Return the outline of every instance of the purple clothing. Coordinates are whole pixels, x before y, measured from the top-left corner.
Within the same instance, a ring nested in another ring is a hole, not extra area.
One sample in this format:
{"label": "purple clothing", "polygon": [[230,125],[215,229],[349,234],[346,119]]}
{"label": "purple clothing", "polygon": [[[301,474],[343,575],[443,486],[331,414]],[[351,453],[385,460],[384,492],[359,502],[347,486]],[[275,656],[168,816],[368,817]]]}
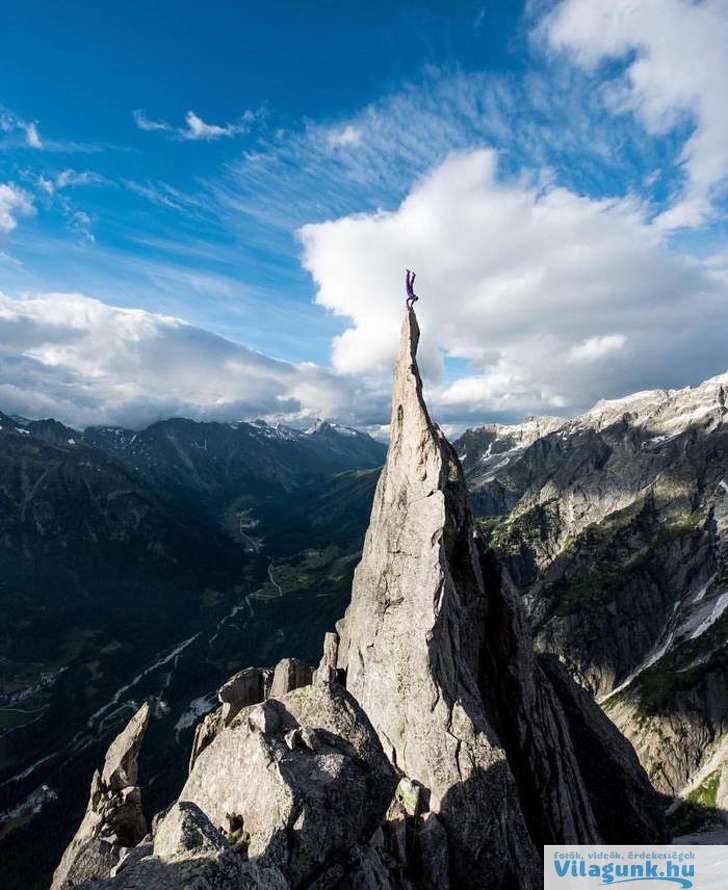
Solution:
{"label": "purple clothing", "polygon": [[413,303],[419,299],[415,293],[413,287],[416,275],[409,270],[406,270],[406,289],[407,295],[406,302],[408,309],[412,309]]}

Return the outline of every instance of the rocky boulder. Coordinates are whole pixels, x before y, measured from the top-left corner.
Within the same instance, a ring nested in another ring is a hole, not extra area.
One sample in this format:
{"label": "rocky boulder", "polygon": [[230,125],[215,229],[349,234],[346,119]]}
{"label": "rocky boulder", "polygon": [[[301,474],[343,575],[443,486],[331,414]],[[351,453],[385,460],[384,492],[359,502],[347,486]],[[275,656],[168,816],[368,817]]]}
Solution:
{"label": "rocky boulder", "polygon": [[102,771],[96,771],[92,779],[89,802],[81,825],[65,852],[54,874],[51,890],[66,890],[88,879],[108,876],[119,861],[123,849],[137,845],[146,834],[147,828],[141,805],[141,792],[137,784],[139,750],[149,721],[149,707],[145,703],[137,712],[109,747]]}
{"label": "rocky boulder", "polygon": [[223,833],[216,829],[202,811],[194,803],[180,802],[171,809],[161,824],[147,855],[122,861],[113,879],[90,882],[82,885],[83,890],[176,890],[180,888],[193,888],[197,890],[290,890],[290,884],[276,867],[262,867],[246,860]]}
{"label": "rocky boulder", "polygon": [[[180,795],[180,801],[195,803],[216,828],[243,836],[246,856],[279,868],[295,888],[321,869],[328,860],[369,839],[382,819],[392,797],[397,779],[367,718],[352,697],[343,688],[319,683],[242,710],[201,753]],[[159,831],[163,833],[168,816],[160,824]]]}
{"label": "rocky boulder", "polygon": [[249,667],[238,672],[228,679],[218,690],[217,696],[221,706],[206,716],[196,727],[189,763],[190,772],[198,756],[224,726],[228,725],[243,708],[264,701],[270,693],[273,673],[270,669]]}

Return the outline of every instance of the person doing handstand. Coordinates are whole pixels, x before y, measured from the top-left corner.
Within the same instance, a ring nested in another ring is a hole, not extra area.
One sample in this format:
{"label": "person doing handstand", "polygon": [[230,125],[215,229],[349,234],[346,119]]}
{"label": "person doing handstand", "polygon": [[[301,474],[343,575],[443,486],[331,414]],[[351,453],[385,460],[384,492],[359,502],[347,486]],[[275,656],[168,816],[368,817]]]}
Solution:
{"label": "person doing handstand", "polygon": [[414,293],[413,287],[416,275],[411,270],[407,269],[406,272],[406,291],[407,295],[406,300],[407,309],[412,311],[414,302],[415,302],[420,298]]}

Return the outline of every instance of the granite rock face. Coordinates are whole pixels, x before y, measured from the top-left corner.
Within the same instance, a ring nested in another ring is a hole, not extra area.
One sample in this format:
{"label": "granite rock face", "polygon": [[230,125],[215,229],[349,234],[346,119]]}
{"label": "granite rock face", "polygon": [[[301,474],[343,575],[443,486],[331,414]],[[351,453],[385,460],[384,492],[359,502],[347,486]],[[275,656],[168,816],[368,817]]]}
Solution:
{"label": "granite rock face", "polygon": [[588,792],[600,833],[612,843],[669,843],[663,814],[664,804],[654,790],[632,746],[597,704],[588,692],[574,683],[566,669],[555,656],[543,652],[538,659],[563,707],[583,780]]}
{"label": "granite rock face", "polygon": [[578,769],[561,706],[534,661],[529,634],[518,598],[476,537],[459,460],[447,440],[427,415],[416,359],[419,331],[414,312],[406,317],[394,377],[389,453],[377,490],[362,560],[354,576],[351,605],[339,626],[338,668],[346,672],[346,685],[370,718],[394,766],[422,786],[427,809],[437,814],[447,833],[451,876],[462,886],[507,886],[514,880],[522,887],[540,886],[542,880],[537,849],[543,842],[599,842],[598,830]]}
{"label": "granite rock face", "polygon": [[136,846],[146,834],[147,829],[141,803],[141,792],[137,784],[139,750],[149,721],[149,706],[144,703],[109,747],[102,771],[96,771],[92,779],[89,802],[81,825],[65,852],[54,874],[51,890],[66,890],[88,879],[108,876],[121,857],[122,849]]}
{"label": "granite rock face", "polygon": [[197,804],[214,825],[227,830],[229,821],[239,822],[248,837],[246,854],[278,866],[295,887],[308,879],[332,856],[369,839],[387,810],[397,779],[367,718],[351,696],[341,688],[318,683],[241,711],[229,727],[223,730],[199,756],[179,798]]}
{"label": "granite rock face", "polygon": [[180,802],[173,807],[160,825],[154,840],[141,858],[122,860],[114,878],[82,884],[84,890],[179,890],[184,887],[199,890],[290,890],[290,884],[276,867],[262,867],[245,859],[194,803]]}
{"label": "granite rock face", "polygon": [[299,659],[293,658],[283,658],[276,666],[274,671],[269,695],[273,698],[278,698],[293,690],[309,685],[312,681],[313,675],[313,668]]}

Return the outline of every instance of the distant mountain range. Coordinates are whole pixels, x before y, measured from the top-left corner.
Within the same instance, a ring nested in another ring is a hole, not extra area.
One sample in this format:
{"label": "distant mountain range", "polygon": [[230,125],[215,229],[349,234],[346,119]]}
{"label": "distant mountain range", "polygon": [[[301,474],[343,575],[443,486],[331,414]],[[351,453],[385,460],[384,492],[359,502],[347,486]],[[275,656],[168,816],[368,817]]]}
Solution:
{"label": "distant mountain range", "polygon": [[604,401],[574,419],[531,418],[515,426],[487,426],[466,432],[456,444],[471,489],[471,502],[489,539],[522,589],[539,647],[558,653],[578,679],[595,693],[608,714],[633,742],[657,789],[724,810],[728,802],[728,383],[726,374],[692,388],[643,392],[621,399]]}
{"label": "distant mountain range", "polygon": [[262,422],[225,424],[169,419],[138,431],[103,426],[77,431],[54,420],[34,420],[0,415],[0,874],[2,887],[46,888],[49,869],[73,825],[58,815],[82,807],[92,758],[140,695],[155,699],[155,734],[147,767],[157,772],[155,787],[161,801],[185,765],[194,719],[213,705],[207,697],[233,665],[273,662],[281,649],[312,658],[325,628],[341,616],[385,446],[358,431],[320,421],[305,432]]}

